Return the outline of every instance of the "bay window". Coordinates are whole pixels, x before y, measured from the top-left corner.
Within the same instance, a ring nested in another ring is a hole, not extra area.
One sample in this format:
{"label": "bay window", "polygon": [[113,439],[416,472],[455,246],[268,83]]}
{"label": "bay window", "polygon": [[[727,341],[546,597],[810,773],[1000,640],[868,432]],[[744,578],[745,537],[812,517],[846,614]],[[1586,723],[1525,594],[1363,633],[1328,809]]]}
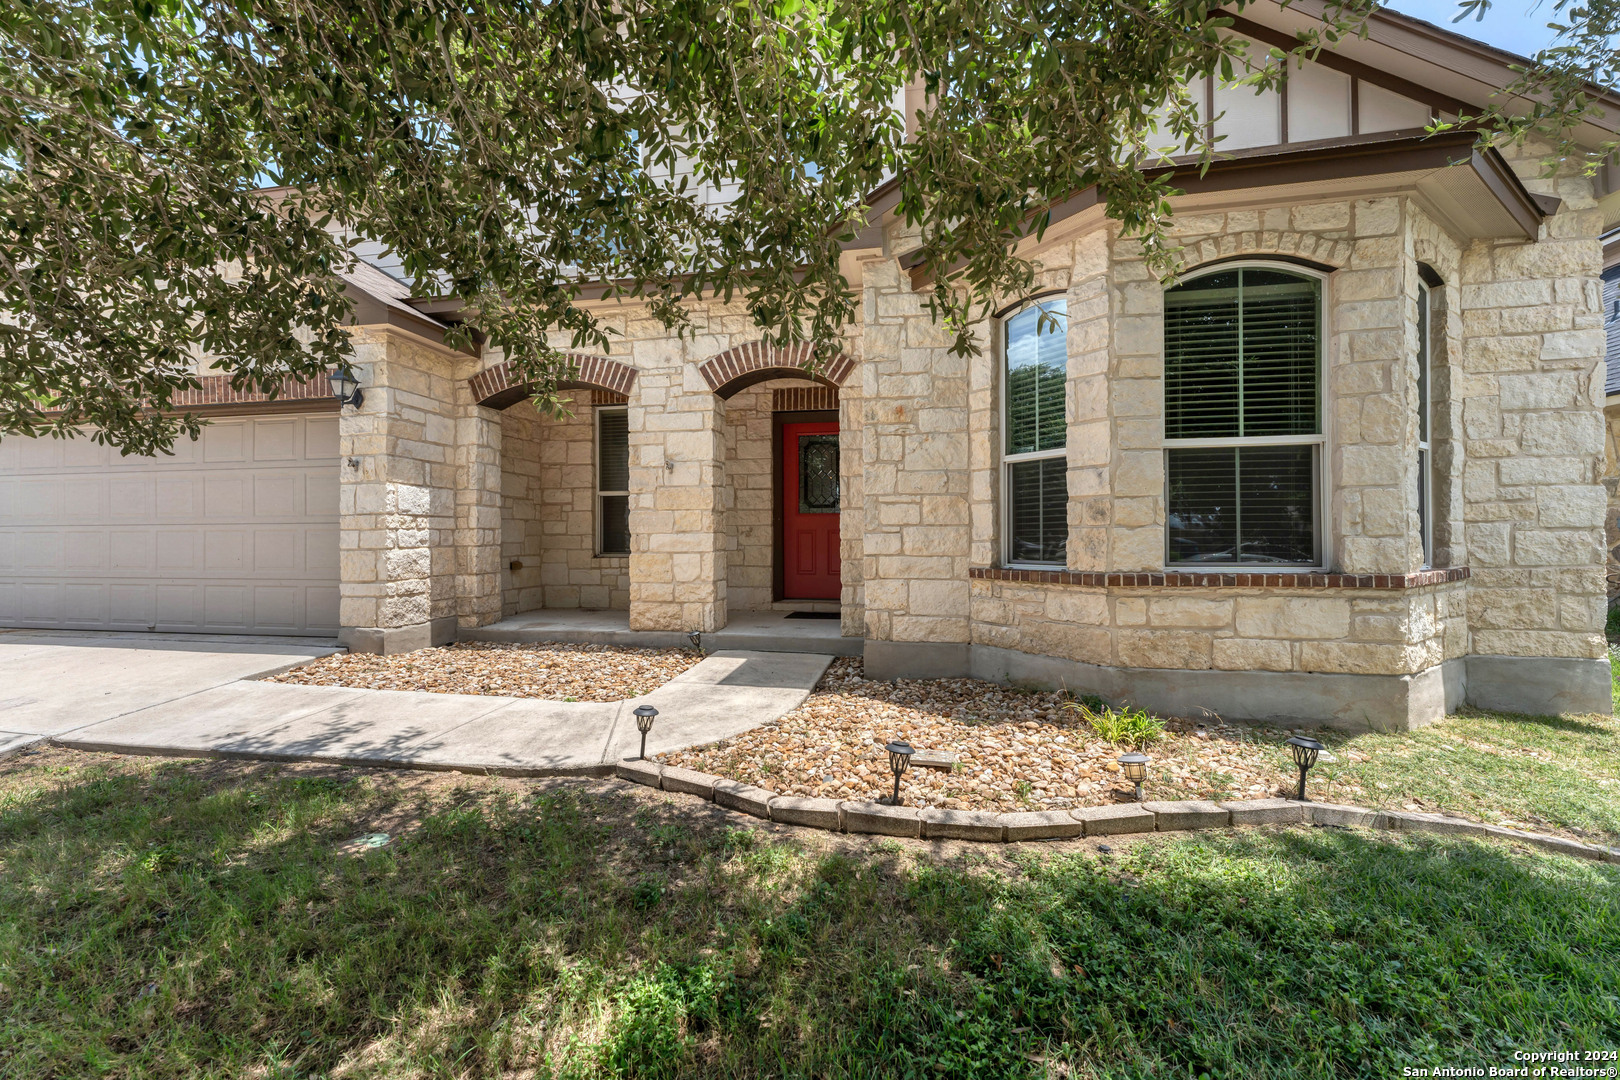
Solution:
{"label": "bay window", "polygon": [[1067,369],[1066,302],[1060,298],[1034,303],[1002,323],[1003,477],[1005,559],[1008,565],[1065,565],[1067,540],[1067,484],[1065,390]]}
{"label": "bay window", "polygon": [[1324,442],[1321,401],[1321,281],[1308,274],[1275,266],[1222,266],[1173,286],[1165,292],[1165,461],[1167,492],[1167,564],[1172,565],[1265,565],[1312,568],[1322,565],[1320,477]]}

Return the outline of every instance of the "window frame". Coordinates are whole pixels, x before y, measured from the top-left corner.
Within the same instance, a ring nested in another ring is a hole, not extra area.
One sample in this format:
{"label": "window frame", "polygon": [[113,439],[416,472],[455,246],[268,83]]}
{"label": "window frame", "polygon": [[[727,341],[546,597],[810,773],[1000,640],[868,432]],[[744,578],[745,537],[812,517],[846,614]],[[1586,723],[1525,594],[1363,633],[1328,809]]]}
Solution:
{"label": "window frame", "polygon": [[[1251,268],[1294,274],[1317,280],[1318,334],[1316,349],[1316,402],[1319,431],[1313,435],[1261,436],[1213,438],[1162,438],[1165,507],[1168,514],[1170,451],[1181,449],[1204,449],[1311,445],[1315,447],[1315,487],[1312,512],[1317,561],[1309,564],[1180,562],[1172,560],[1170,548],[1171,532],[1166,521],[1163,550],[1166,570],[1192,570],[1211,573],[1263,573],[1296,574],[1325,572],[1333,563],[1329,508],[1331,485],[1331,416],[1327,390],[1328,356],[1332,335],[1330,325],[1332,273],[1291,259],[1241,258],[1205,263],[1177,276],[1162,292],[1216,273]],[[1168,412],[1161,397],[1161,422],[1167,422]],[[1165,309],[1161,306],[1160,325],[1163,331]]]}
{"label": "window frame", "polygon": [[[997,421],[995,427],[1000,538],[999,545],[1002,568],[1046,571],[1067,568],[1067,558],[1060,562],[1043,562],[1013,559],[1011,551],[1012,529],[1011,466],[1022,463],[1058,458],[1064,459],[1067,473],[1067,437],[1071,421],[1067,412],[1068,402],[1067,347],[1065,342],[1065,384],[1063,398],[1064,424],[1064,444],[1059,448],[1008,454],[1007,381],[1008,376],[1006,330],[1009,322],[1031,308],[1058,299],[1065,301],[1064,324],[1065,337],[1067,330],[1067,290],[1056,289],[1032,295],[1020,303],[1005,308],[995,314],[996,413]],[[1065,502],[1065,521],[1067,525],[1067,496]]]}
{"label": "window frame", "polygon": [[[630,551],[609,551],[605,549],[604,540],[606,516],[603,510],[602,498],[620,496],[626,498],[628,508],[629,490],[605,490],[601,488],[602,442],[602,417],[609,414],[621,414],[625,416],[628,429],[628,405],[607,405],[593,407],[592,473],[594,533],[593,542],[593,552],[595,558],[628,558]],[[633,543],[627,526],[626,537]]]}
{"label": "window frame", "polygon": [[1433,529],[1434,521],[1433,484],[1433,412],[1432,407],[1433,385],[1432,377],[1433,293],[1429,284],[1420,279],[1418,283],[1417,329],[1418,333],[1416,406],[1417,416],[1418,513],[1423,569],[1431,569],[1433,565]]}

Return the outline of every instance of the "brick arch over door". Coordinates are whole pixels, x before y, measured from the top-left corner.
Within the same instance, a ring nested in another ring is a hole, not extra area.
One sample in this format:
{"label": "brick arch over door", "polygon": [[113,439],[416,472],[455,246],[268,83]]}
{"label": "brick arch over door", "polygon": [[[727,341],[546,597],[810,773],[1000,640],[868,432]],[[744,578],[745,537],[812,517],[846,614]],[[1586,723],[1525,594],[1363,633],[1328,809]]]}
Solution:
{"label": "brick arch over door", "polygon": [[699,365],[699,370],[708,386],[723,400],[751,385],[774,378],[793,378],[808,379],[835,388],[843,384],[854,369],[854,361],[842,352],[815,372],[809,371],[806,366],[812,358],[812,348],[804,342],[782,350],[758,341],[732,347]]}
{"label": "brick arch over door", "polygon": [[[626,364],[603,357],[580,353],[566,352],[562,354],[576,366],[575,378],[558,382],[558,389],[597,389],[620,395],[628,395],[636,375],[636,369]],[[477,403],[488,408],[503,410],[529,397],[529,385],[518,380],[510,361],[506,361],[480,372],[469,379],[468,384]]]}

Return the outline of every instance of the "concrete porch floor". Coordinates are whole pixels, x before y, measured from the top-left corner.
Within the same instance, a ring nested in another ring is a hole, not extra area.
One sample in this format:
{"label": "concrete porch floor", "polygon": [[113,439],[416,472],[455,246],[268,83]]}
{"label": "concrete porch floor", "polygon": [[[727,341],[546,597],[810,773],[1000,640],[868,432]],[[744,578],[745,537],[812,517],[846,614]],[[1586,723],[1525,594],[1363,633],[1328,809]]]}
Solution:
{"label": "concrete porch floor", "polygon": [[[464,628],[458,631],[459,640],[529,643],[547,641],[660,648],[691,647],[685,633],[672,631],[630,631],[627,611],[569,610],[532,611],[518,614],[481,628]],[[728,650],[806,653],[839,656],[862,656],[865,638],[841,636],[838,619],[790,619],[785,611],[731,613],[726,627],[703,635],[702,644],[705,651]]]}

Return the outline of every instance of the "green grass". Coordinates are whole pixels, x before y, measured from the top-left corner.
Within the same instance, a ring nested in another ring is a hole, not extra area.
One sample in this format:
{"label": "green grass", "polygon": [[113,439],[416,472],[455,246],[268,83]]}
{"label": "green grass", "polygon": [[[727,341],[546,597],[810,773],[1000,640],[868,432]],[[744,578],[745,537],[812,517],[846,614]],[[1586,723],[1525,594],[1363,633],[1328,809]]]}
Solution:
{"label": "green grass", "polygon": [[[1390,1077],[1410,1065],[1509,1064],[1513,1051],[1620,1047],[1620,869],[1460,840],[1303,829],[1147,839],[1104,856],[1083,847],[967,847],[937,854],[922,845],[736,827],[741,818],[643,791],[301,767],[120,759],[53,751],[0,764],[0,1076],[45,1077],[1202,1077]],[[344,842],[372,831],[395,836],[388,846],[356,852]]]}
{"label": "green grass", "polygon": [[1420,806],[1518,826],[1563,830],[1613,845],[1620,836],[1620,720],[1602,716],[1540,717],[1465,712],[1411,733],[1323,737],[1340,760],[1320,763],[1310,775],[1312,797],[1394,809],[1416,801]]}

